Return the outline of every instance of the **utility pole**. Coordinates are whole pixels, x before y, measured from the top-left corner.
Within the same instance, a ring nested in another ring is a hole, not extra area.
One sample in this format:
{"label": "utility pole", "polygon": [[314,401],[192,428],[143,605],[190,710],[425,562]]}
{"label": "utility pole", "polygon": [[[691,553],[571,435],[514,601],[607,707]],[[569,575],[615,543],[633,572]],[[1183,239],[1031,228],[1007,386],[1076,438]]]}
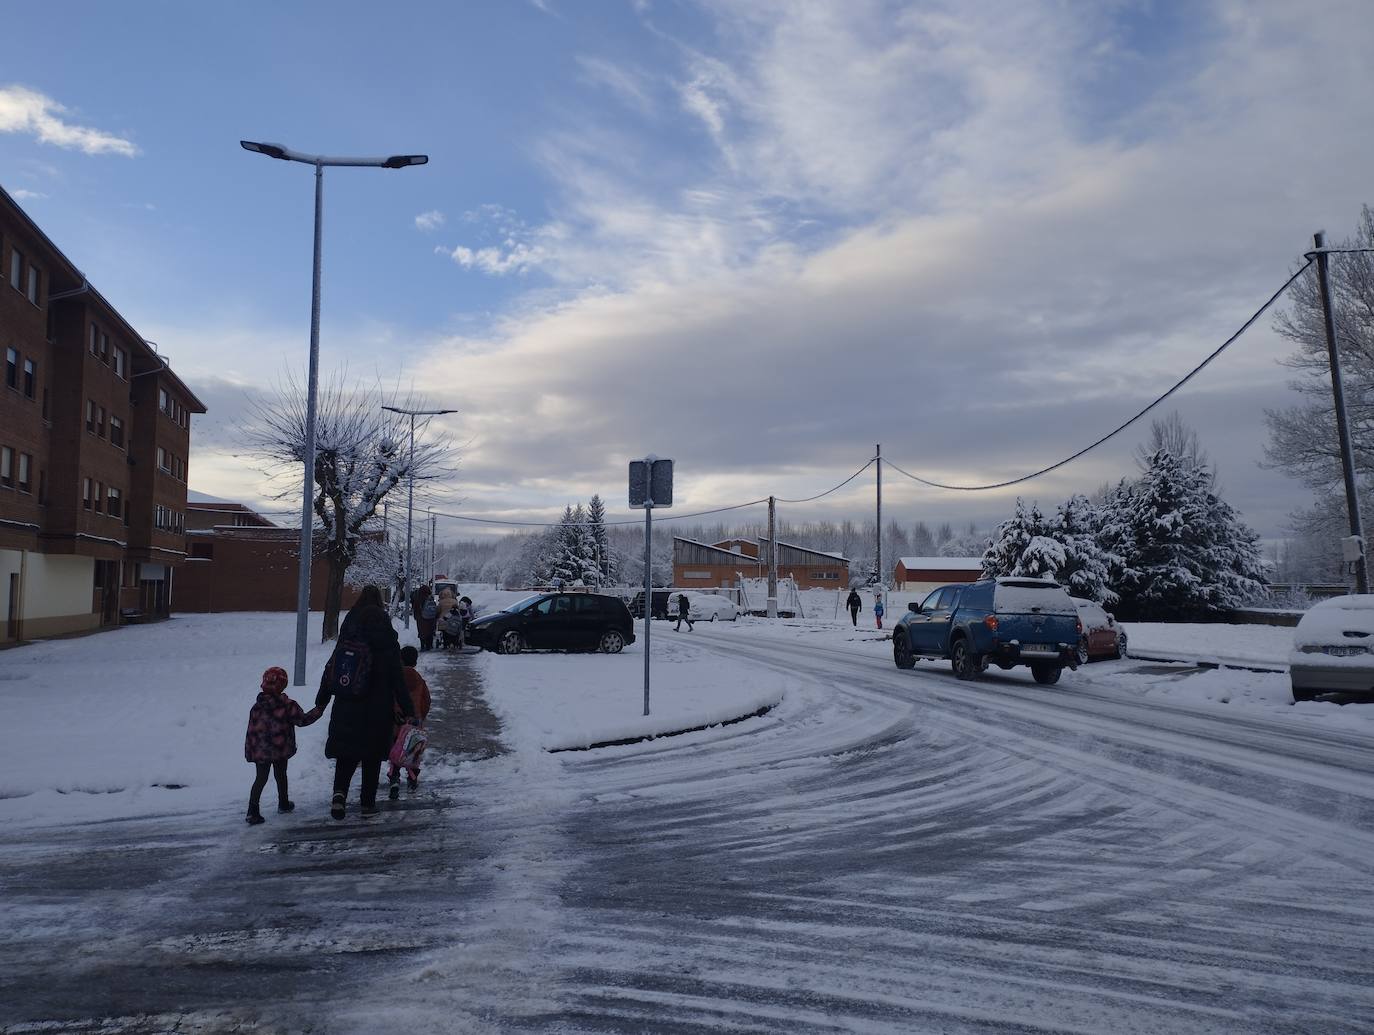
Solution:
{"label": "utility pole", "polygon": [[768,540],[769,544],[768,575],[766,610],[767,617],[775,620],[778,616],[777,583],[776,503],[775,497],[770,496],[768,502]]}
{"label": "utility pole", "polygon": [[877,524],[875,569],[878,585],[885,585],[882,563],[882,545],[881,540],[883,532],[882,523],[882,473],[881,444],[876,444],[876,518]]}
{"label": "utility pole", "polygon": [[429,569],[429,581],[432,582],[436,574],[436,518],[432,511],[432,508],[427,508],[430,512],[430,546]]}
{"label": "utility pole", "polygon": [[415,422],[417,416],[433,417],[450,414],[458,411],[452,409],[422,410],[383,405],[381,409],[409,417],[410,439],[408,469],[408,495],[406,549],[404,558],[402,596],[404,608],[404,627],[410,629],[410,604],[412,569],[413,509],[414,493],[414,464]]}
{"label": "utility pole", "polygon": [[1324,328],[1329,357],[1335,416],[1340,444],[1344,482],[1351,538],[1357,551],[1354,557],[1356,592],[1362,594],[1369,593],[1366,555],[1354,468],[1353,452],[1344,397],[1341,364],[1338,350],[1328,275],[1328,261],[1324,231],[1314,234],[1314,252],[1308,254],[1315,257],[1323,309]]}

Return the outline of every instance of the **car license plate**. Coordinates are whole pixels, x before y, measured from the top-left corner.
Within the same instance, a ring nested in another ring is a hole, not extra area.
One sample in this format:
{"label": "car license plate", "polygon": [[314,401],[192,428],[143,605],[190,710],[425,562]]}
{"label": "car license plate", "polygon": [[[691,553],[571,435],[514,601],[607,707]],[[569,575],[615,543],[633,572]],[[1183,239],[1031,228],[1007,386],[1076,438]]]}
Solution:
{"label": "car license plate", "polygon": [[1366,653],[1366,648],[1355,646],[1330,646],[1324,649],[1329,656],[1344,657],[1358,655]]}
{"label": "car license plate", "polygon": [[1022,645],[1022,651],[1053,652],[1052,646],[1048,644],[1031,643]]}

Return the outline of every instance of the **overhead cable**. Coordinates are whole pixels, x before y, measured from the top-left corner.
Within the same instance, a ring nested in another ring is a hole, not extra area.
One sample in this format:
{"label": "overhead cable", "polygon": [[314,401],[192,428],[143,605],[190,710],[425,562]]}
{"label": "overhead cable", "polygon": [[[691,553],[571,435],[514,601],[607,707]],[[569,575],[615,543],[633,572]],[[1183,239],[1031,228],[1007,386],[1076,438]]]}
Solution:
{"label": "overhead cable", "polygon": [[1310,257],[1272,296],[1243,323],[1239,329],[1170,388],[1117,427],[1071,455],[1029,474],[996,483],[981,485],[956,485],[938,482],[908,472],[886,458],[881,461],[898,473],[918,483],[934,488],[961,491],[984,491],[1009,487],[1029,481],[1069,464],[1116,436],[1168,398],[1200,372],[1237,340],[1261,317],[1313,263]]}

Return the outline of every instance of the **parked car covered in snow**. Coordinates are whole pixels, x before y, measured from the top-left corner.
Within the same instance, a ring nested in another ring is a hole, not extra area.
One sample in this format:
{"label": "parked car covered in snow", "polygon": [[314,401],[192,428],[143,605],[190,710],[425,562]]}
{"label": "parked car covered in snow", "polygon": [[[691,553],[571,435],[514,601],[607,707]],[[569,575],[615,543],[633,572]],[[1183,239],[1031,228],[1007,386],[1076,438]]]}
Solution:
{"label": "parked car covered in snow", "polygon": [[1356,594],[1336,597],[1318,602],[1303,615],[1294,631],[1294,642],[1289,662],[1293,698],[1296,702],[1310,700],[1323,693],[1340,692],[1374,696],[1374,594]]}
{"label": "parked car covered in snow", "polygon": [[912,602],[893,632],[894,661],[898,668],[911,669],[919,658],[949,659],[958,679],[973,680],[992,662],[1004,670],[1027,664],[1037,684],[1057,683],[1063,667],[1078,668],[1077,648],[1083,629],[1076,607],[1065,589],[1053,580],[1022,578],[999,578],[939,587],[919,603]]}
{"label": "parked car covered in snow", "polygon": [[677,596],[686,595],[689,602],[689,615],[692,621],[735,621],[738,616],[738,609],[727,597],[715,594],[688,591],[684,593],[673,593],[669,602],[669,618],[675,618],[678,612]]}
{"label": "parked car covered in snow", "polygon": [[502,610],[473,620],[468,627],[468,638],[471,643],[496,653],[517,654],[525,650],[556,649],[575,651],[599,650],[605,653],[617,653],[635,640],[632,621],[624,602],[615,597],[589,593],[547,593],[524,598]]}
{"label": "parked car covered in snow", "polygon": [[1127,634],[1116,622],[1113,615],[1105,611],[1101,604],[1084,598],[1072,597],[1084,630],[1078,642],[1077,658],[1080,666],[1095,658],[1119,659],[1126,655],[1127,645]]}

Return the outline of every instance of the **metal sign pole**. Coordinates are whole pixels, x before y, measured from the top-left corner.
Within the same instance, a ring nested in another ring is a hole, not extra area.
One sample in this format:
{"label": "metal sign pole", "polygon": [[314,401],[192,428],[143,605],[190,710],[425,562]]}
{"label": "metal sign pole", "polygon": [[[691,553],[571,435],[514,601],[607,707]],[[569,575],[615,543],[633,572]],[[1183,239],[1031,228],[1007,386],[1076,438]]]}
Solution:
{"label": "metal sign pole", "polygon": [[650,644],[652,612],[651,563],[652,541],[652,515],[653,503],[651,499],[645,499],[645,546],[644,569],[644,643],[643,716],[650,715]]}

